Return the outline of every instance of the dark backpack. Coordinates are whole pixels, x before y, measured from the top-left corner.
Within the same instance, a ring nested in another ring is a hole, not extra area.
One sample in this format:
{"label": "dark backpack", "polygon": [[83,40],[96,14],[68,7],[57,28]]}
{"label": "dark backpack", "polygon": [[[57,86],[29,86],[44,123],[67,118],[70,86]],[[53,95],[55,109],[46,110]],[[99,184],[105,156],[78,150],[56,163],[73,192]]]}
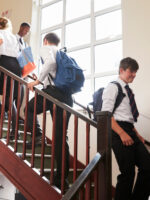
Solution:
{"label": "dark backpack", "polygon": [[66,93],[73,94],[78,92],[81,91],[81,87],[83,87],[84,81],[85,80],[84,76],[83,71],[78,65],[75,60],[66,54],[66,52],[59,50],[56,55],[56,61],[57,67],[56,78],[53,79],[53,81],[56,87],[57,87],[61,90]]}
{"label": "dark backpack", "polygon": [[[96,111],[101,111],[103,101],[102,98],[103,93],[104,89],[104,86],[103,88],[99,88],[98,90],[94,92],[93,97],[93,102],[89,104],[93,106],[94,118],[95,122],[96,120]],[[121,85],[116,81],[112,81],[114,82],[110,82],[116,84],[118,88],[118,93],[114,107],[113,112],[111,113],[115,113],[114,112],[118,106],[119,106],[123,99],[126,95],[123,93]]]}

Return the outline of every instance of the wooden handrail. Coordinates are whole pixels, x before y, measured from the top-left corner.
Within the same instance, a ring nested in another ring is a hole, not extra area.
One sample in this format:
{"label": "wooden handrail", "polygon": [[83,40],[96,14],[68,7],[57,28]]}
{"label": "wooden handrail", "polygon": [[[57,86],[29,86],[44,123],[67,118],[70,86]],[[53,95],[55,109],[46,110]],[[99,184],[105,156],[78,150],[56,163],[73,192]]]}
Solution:
{"label": "wooden handrail", "polygon": [[93,159],[87,166],[83,171],[81,174],[76,180],[73,184],[71,188],[68,191],[63,197],[62,200],[69,200],[73,198],[79,190],[84,184],[94,170],[102,158],[103,156],[100,155],[100,153],[97,153]]}
{"label": "wooden handrail", "polygon": [[[52,102],[60,107],[65,110],[79,117],[83,120],[87,122],[91,125],[95,127],[97,127],[97,122],[94,121],[90,119],[86,116],[83,114],[78,112],[74,109],[70,107],[64,103],[61,102],[54,98],[42,91],[35,87],[34,86],[35,91],[39,94],[46,98],[47,100],[52,101]],[[27,82],[16,75],[0,66],[0,71],[4,72],[6,74],[21,83],[27,85]]]}

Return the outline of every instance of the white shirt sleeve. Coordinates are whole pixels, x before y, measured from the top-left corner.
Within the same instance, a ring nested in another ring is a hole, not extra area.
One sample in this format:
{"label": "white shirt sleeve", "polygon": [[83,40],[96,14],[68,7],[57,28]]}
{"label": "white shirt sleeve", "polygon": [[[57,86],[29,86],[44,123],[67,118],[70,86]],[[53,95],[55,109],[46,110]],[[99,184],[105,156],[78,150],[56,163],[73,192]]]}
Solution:
{"label": "white shirt sleeve", "polygon": [[53,78],[55,78],[56,74],[56,53],[54,49],[52,48],[54,47],[47,46],[49,47],[43,46],[40,51],[40,54],[42,59],[44,63],[42,66],[41,71],[39,77],[39,81],[42,82],[43,82],[48,75],[50,73]]}
{"label": "white shirt sleeve", "polygon": [[3,34],[0,33],[0,39],[4,39]]}
{"label": "white shirt sleeve", "polygon": [[113,84],[114,83],[109,83],[108,85],[104,90],[102,98],[103,101],[102,105],[102,109],[100,110],[105,111],[107,111],[112,112],[114,108],[114,104],[115,104],[118,93],[118,89],[117,85]]}

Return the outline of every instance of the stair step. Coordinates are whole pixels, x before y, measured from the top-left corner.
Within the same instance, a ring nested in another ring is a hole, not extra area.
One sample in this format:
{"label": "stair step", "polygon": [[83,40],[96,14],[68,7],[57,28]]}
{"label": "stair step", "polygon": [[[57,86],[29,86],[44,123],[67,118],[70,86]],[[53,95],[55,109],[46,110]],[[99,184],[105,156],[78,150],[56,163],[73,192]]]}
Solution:
{"label": "stair step", "polygon": [[[17,140],[17,151],[18,153],[22,153],[23,151],[23,141],[21,140]],[[45,145],[45,154],[51,155],[51,146],[52,145],[49,144]],[[42,149],[41,146],[42,145],[35,147],[35,154],[40,154]],[[10,146],[14,148],[15,140],[10,140]],[[32,149],[26,149],[26,153],[32,153]],[[6,139],[2,138],[2,140],[6,142]]]}
{"label": "stair step", "polygon": [[[18,130],[18,133],[19,137],[17,137],[21,140],[23,140],[24,131],[22,130]],[[3,127],[3,137],[7,136],[7,131],[8,131],[7,127]],[[31,133],[27,132],[27,140],[29,141],[31,137]],[[10,129],[10,133],[11,131],[13,129]]]}
{"label": "stair step", "polygon": [[[50,177],[51,169],[49,168],[46,169],[45,167],[44,171],[44,175],[49,181]],[[73,169],[71,168],[70,167],[69,172],[68,179],[69,183],[72,183],[73,181]],[[82,173],[83,169],[77,169],[77,177]],[[38,171],[40,171],[40,168],[37,168]],[[56,172],[56,169],[54,169],[54,172]]]}
{"label": "stair step", "polygon": [[[51,156],[51,145],[45,145],[44,165],[44,170],[43,179],[47,182],[49,183],[51,171]],[[40,175],[41,159],[41,145],[36,147],[35,148],[34,162],[34,166],[33,170]],[[19,131],[18,131],[20,135],[19,138],[19,140],[17,140],[17,154],[20,158],[22,156],[23,148],[23,146],[24,124],[19,124]],[[30,167],[31,167],[31,164],[32,150],[28,149],[26,149],[26,153],[24,162]],[[68,180],[70,184],[70,188],[73,181],[73,169],[69,169],[69,170]],[[6,120],[4,120],[3,127],[3,137],[7,135],[7,127],[8,121]],[[83,169],[77,169],[77,177],[82,173]],[[91,197],[90,199],[92,200],[94,195],[94,187],[92,187],[91,193]],[[15,140],[10,140],[10,146],[14,148],[14,146]],[[31,133],[28,133],[27,131],[27,140],[28,142],[31,138]],[[56,172],[56,166],[54,163],[54,172]],[[77,195],[76,200],[80,199],[78,194],[78,197]],[[6,139],[1,139],[6,142]]]}

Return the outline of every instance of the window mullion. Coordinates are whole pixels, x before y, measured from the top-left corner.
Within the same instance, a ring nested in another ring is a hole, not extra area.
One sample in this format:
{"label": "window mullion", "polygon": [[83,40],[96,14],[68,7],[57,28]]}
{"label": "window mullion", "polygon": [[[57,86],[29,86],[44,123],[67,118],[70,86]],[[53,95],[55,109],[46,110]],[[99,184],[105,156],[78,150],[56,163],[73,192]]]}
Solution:
{"label": "window mullion", "polygon": [[94,44],[96,39],[95,24],[94,9],[94,0],[91,0],[91,80],[92,88],[92,92],[94,92],[94,86],[95,88],[94,83],[94,77],[95,67],[95,63],[94,48]]}

